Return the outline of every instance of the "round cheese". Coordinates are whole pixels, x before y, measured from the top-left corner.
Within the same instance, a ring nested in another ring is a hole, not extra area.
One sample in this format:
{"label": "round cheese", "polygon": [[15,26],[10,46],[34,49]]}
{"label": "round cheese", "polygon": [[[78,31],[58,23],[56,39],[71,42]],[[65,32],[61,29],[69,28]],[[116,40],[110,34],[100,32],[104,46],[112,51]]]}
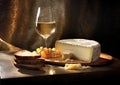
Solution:
{"label": "round cheese", "polygon": [[100,43],[94,40],[84,39],[64,39],[62,40],[57,40],[55,44],[55,48],[59,50],[63,53],[65,52],[69,52],[73,54],[77,59],[85,61],[90,63],[91,62],[92,62],[98,59],[100,55],[101,51],[101,47]]}

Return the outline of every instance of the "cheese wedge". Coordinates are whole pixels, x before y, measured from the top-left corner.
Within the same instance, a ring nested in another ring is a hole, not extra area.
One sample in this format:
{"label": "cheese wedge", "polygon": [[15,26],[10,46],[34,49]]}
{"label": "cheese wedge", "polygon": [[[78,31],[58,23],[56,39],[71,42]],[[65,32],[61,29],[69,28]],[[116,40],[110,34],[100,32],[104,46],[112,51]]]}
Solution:
{"label": "cheese wedge", "polygon": [[82,60],[89,63],[94,61],[98,59],[100,55],[101,51],[101,47],[100,43],[94,40],[82,39],[65,39],[61,40],[57,40],[55,44],[55,48],[59,50],[63,53],[65,52],[69,52],[73,54],[77,59]]}

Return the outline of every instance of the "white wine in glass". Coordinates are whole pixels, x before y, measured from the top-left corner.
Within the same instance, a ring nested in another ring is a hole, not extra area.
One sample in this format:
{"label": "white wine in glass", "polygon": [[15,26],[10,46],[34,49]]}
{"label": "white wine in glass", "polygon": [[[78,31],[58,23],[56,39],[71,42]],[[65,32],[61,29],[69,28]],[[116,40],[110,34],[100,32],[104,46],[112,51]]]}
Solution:
{"label": "white wine in glass", "polygon": [[[43,38],[45,41],[45,47],[48,47],[47,42],[48,37],[52,34],[55,33],[56,27],[56,23],[54,19],[53,20],[52,9],[50,8],[46,9],[49,10],[43,15],[42,16],[42,12],[39,6],[37,13],[36,25],[35,30],[42,38],[43,36]],[[47,12],[48,12],[48,13],[47,14]],[[45,15],[46,15],[46,16],[45,17]],[[39,19],[39,20],[38,21],[38,19]]]}

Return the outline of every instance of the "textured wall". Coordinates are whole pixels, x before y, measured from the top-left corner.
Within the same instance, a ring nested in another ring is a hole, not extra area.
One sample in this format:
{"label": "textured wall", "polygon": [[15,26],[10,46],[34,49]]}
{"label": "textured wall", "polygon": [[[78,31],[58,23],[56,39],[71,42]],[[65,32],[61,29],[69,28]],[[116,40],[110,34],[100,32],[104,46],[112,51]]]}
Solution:
{"label": "textured wall", "polygon": [[64,0],[4,0],[0,0],[0,37],[7,42],[16,46],[24,49],[33,50],[38,47],[42,45],[44,45],[44,40],[34,31],[35,25],[35,18],[38,5],[39,6],[43,6],[48,5],[48,6],[52,3],[53,10],[54,14],[57,24],[57,29],[56,33],[51,36],[48,40],[48,45],[50,46],[54,46],[54,44],[55,40],[59,39],[62,32],[62,30],[64,23]]}
{"label": "textured wall", "polygon": [[[34,24],[36,12],[38,6],[49,5],[47,6],[51,5],[48,3],[51,3],[53,8],[54,16],[56,20],[57,24],[57,29],[56,33],[51,36],[48,40],[49,44],[49,46],[53,47],[55,42],[57,39],[70,38],[85,38],[92,39],[96,40],[100,42],[102,46],[102,52],[104,52],[108,53],[117,57],[119,57],[119,50],[116,50],[120,48],[119,42],[120,38],[120,24],[119,26],[120,20],[120,6],[119,1],[111,1],[91,0],[0,0],[0,38],[13,45],[24,49],[33,50],[37,47],[43,45],[44,40],[34,32],[35,22]],[[0,45],[0,47],[6,47],[1,45]]]}

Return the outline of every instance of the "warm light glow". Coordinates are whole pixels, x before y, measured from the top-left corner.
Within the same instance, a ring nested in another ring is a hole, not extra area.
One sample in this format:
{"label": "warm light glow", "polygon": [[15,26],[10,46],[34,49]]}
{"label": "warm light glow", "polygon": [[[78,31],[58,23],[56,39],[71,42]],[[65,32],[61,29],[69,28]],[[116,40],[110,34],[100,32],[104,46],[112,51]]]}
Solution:
{"label": "warm light glow", "polygon": [[49,72],[50,75],[52,75],[56,73],[54,69],[50,69]]}
{"label": "warm light glow", "polygon": [[[36,22],[39,22],[38,21],[38,19],[40,15],[40,6],[37,11]],[[37,23],[36,24],[37,27]]]}

